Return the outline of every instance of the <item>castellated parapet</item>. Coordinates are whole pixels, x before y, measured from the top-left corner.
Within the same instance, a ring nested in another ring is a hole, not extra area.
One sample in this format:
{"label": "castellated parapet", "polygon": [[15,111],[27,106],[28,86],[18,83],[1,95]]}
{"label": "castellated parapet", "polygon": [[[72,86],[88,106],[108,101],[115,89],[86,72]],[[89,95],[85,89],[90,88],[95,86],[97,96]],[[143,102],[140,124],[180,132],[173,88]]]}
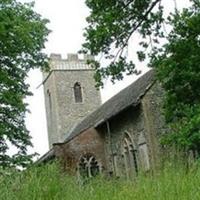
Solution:
{"label": "castellated parapet", "polygon": [[91,66],[87,64],[87,60],[94,58],[86,54],[81,60],[77,54],[68,54],[67,59],[63,59],[60,54],[50,54],[50,72],[43,74],[44,79],[43,83],[44,87],[44,91],[46,111],[48,131],[49,143],[50,148],[53,143],[62,142],[68,137],[70,132],[75,126],[79,122],[90,113],[96,109],[101,104],[101,100],[100,93],[95,87],[95,82],[93,78],[94,70]]}
{"label": "castellated parapet", "polygon": [[76,70],[91,69],[91,65],[89,65],[87,64],[87,60],[90,60],[95,58],[89,55],[84,55],[84,57],[83,59],[79,59],[78,54],[67,54],[67,59],[62,59],[61,54],[51,54],[50,57],[50,68],[53,70],[60,70],[58,69],[65,70]]}

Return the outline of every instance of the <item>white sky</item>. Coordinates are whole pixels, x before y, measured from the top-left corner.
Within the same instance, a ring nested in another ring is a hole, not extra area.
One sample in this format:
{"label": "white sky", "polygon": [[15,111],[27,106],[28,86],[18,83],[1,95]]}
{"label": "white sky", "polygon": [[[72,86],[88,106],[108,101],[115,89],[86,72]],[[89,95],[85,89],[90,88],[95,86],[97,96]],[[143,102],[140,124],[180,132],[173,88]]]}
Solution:
{"label": "white sky", "polygon": [[[46,43],[46,47],[45,52],[49,54],[52,53],[60,53],[64,57],[66,57],[67,53],[75,53],[81,49],[81,44],[83,43],[84,39],[82,35],[84,27],[87,25],[85,19],[89,15],[89,11],[84,4],[84,0],[35,0],[35,10],[39,13],[44,17],[49,19],[50,23],[48,26],[52,31],[48,38],[48,42]],[[33,152],[35,151],[42,155],[48,150],[48,146],[45,111],[44,106],[43,88],[35,89],[42,81],[41,73],[37,70],[33,70],[29,75],[28,81],[31,86],[31,90],[35,95],[26,99],[29,104],[30,114],[27,114],[26,121],[27,128],[29,129],[32,137],[32,142],[34,146]],[[102,92],[102,98],[104,102],[106,100],[133,81],[136,77],[128,77],[122,82],[120,82],[113,86],[112,84],[106,82],[105,88]],[[170,4],[174,3],[174,0],[165,0],[166,4]],[[187,0],[177,0],[177,4],[181,2],[183,6]],[[27,2],[30,0],[22,0],[21,1]],[[128,52],[131,54],[131,51]]]}

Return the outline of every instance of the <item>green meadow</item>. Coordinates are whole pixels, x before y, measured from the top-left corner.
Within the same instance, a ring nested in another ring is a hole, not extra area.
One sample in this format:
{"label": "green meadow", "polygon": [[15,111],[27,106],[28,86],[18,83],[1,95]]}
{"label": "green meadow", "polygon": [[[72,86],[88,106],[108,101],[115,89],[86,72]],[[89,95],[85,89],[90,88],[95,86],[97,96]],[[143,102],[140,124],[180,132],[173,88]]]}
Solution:
{"label": "green meadow", "polygon": [[157,173],[145,175],[139,174],[137,178],[131,181],[113,178],[98,177],[87,180],[77,180],[77,178],[68,176],[68,175],[60,171],[57,164],[53,163],[53,164],[46,165],[39,167],[33,167],[21,172],[1,171],[0,180],[0,199],[3,200],[147,200],[200,200],[200,167],[198,163],[188,169],[180,165],[178,166],[173,166],[169,165]]}

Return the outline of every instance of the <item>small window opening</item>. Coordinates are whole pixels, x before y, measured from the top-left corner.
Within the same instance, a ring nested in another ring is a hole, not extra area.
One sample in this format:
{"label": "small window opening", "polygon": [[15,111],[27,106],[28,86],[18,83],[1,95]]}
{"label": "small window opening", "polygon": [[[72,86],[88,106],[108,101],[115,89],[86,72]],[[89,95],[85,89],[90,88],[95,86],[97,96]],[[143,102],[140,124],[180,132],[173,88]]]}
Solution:
{"label": "small window opening", "polygon": [[82,96],[82,91],[81,84],[77,82],[74,84],[74,92],[75,102],[77,103],[81,103],[83,101]]}

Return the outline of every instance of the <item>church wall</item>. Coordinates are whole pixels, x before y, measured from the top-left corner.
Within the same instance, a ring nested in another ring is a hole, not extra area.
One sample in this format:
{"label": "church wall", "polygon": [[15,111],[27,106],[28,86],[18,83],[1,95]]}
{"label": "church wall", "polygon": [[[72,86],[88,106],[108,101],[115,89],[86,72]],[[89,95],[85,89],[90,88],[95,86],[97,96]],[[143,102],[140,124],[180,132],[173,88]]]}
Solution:
{"label": "church wall", "polygon": [[[149,162],[150,156],[148,151],[147,151],[149,143],[147,140],[146,134],[144,126],[144,118],[140,104],[136,107],[129,107],[128,109],[109,121],[110,129],[110,138],[108,133],[106,139],[111,141],[106,143],[111,147],[107,147],[109,158],[110,156],[109,163],[109,168],[111,168],[113,172],[116,176],[120,176],[135,177],[138,172],[148,170],[150,167],[150,160]],[[145,150],[145,156],[141,158],[140,150],[143,144],[147,146]],[[126,137],[129,137],[130,142],[129,147],[125,147],[124,144]],[[126,159],[131,159],[133,160],[126,161]],[[133,154],[128,156],[124,154]],[[128,152],[128,148],[131,147]]]}
{"label": "church wall", "polygon": [[95,128],[88,129],[67,143],[55,145],[54,147],[56,151],[56,157],[61,158],[65,170],[72,171],[73,174],[76,173],[78,164],[82,155],[93,154],[101,165],[105,172],[105,173],[121,177],[134,178],[139,172],[146,173],[151,169],[155,169],[159,163],[161,154],[161,149],[159,145],[159,136],[166,131],[164,123],[164,118],[161,111],[163,92],[159,84],[154,84],[146,93],[142,98],[141,103],[136,106],[131,106],[122,112]]}
{"label": "church wall", "polygon": [[47,122],[48,135],[49,147],[51,147],[52,143],[58,141],[59,141],[58,128],[59,127],[55,124],[58,124],[59,118],[58,108],[57,101],[56,92],[55,81],[55,77],[54,73],[51,73],[44,85],[44,94],[46,113]]}
{"label": "church wall", "polygon": [[[145,172],[150,169],[154,169],[159,163],[161,154],[161,149],[159,145],[159,137],[162,133],[166,131],[165,127],[164,118],[161,110],[162,106],[162,102],[163,92],[159,84],[156,83],[150,88],[142,99],[140,104],[134,108],[133,106],[128,108],[124,111],[110,120],[109,121],[110,134],[108,134],[108,130],[109,129],[105,128],[104,132],[106,132],[106,149],[108,157],[109,168],[115,175],[120,176],[134,177],[137,173],[141,172]],[[128,136],[130,141],[129,148],[124,142],[124,138],[126,141]],[[134,151],[134,156],[127,154],[132,154]],[[132,170],[128,168],[133,168]]]}
{"label": "church wall", "polygon": [[144,97],[142,99],[142,107],[144,115],[144,123],[146,132],[148,132],[148,139],[150,143],[150,149],[149,149],[151,157],[151,164],[154,169],[158,167],[164,152],[158,141],[159,141],[161,135],[167,131],[164,117],[162,111],[164,92],[159,83],[158,82],[152,86],[150,90],[148,90]]}
{"label": "church wall", "polygon": [[[61,137],[59,141],[61,142],[67,138],[70,131],[78,123],[85,117],[88,115],[98,107],[99,107],[101,103],[100,92],[96,90],[94,81],[93,77],[94,71],[92,70],[74,70],[72,71],[55,71],[55,78],[57,81],[56,87],[57,105],[58,103],[59,120],[57,124],[59,134]],[[80,83],[81,85],[82,94],[83,102],[77,103],[75,101],[73,87],[76,82]]]}
{"label": "church wall", "polygon": [[106,166],[105,156],[104,145],[104,136],[103,134],[99,134],[94,128],[92,128],[85,131],[76,137],[72,140],[66,143],[62,144],[55,144],[54,147],[56,157],[60,159],[62,163],[64,170],[71,173],[71,174],[75,174],[77,173],[78,165],[82,156],[87,155],[93,155],[96,159],[101,167],[101,170],[105,170]]}

